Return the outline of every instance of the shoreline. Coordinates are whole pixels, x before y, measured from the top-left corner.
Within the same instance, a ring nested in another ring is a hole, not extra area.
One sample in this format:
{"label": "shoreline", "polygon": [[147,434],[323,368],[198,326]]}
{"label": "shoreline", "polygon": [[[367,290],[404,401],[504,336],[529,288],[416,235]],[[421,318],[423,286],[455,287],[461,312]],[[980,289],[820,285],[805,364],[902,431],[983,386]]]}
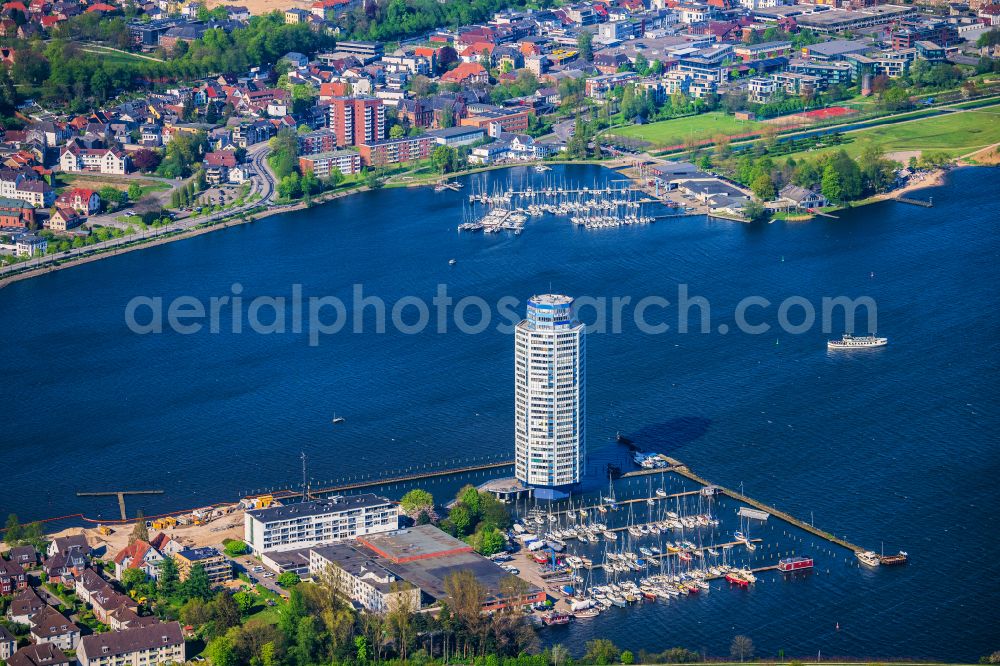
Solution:
{"label": "shoreline", "polygon": [[[105,259],[122,254],[196,237],[205,234],[258,221],[276,215],[302,210],[309,207],[302,201],[291,204],[279,204],[249,215],[245,218],[233,217],[213,225],[188,229],[175,234],[74,259],[63,263],[41,267],[17,274],[0,278],[0,289],[20,281]],[[919,180],[891,192],[876,195],[849,207],[856,208],[883,201],[894,200],[907,193],[924,188],[941,186],[946,183],[947,169],[938,167]],[[383,186],[393,188],[430,187],[439,181],[521,166],[533,166],[535,162],[527,162],[523,164],[489,166],[454,174],[447,174],[430,179],[409,183],[387,184]],[[371,190],[363,185],[353,189],[321,195],[313,200],[313,206]],[[614,170],[614,160],[607,163],[587,160],[566,160],[568,161],[539,162],[546,164],[592,164]],[[810,221],[817,216],[808,216],[793,221]],[[839,212],[848,208],[840,208],[833,212]]]}

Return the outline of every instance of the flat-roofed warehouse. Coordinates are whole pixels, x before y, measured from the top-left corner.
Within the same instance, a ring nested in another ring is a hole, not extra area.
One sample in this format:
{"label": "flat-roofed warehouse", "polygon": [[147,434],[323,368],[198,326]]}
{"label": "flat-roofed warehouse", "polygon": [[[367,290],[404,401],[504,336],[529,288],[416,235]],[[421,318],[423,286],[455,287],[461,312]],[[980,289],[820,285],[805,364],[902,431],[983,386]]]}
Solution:
{"label": "flat-roofed warehouse", "polygon": [[809,28],[817,32],[832,33],[847,31],[853,31],[885,24],[916,14],[917,10],[913,7],[890,5],[882,5],[868,8],[858,11],[832,9],[825,11],[818,11],[796,17],[796,21],[799,26]]}
{"label": "flat-roofed warehouse", "polygon": [[[338,564],[337,557],[344,558],[344,568],[360,581],[367,575],[372,588],[399,589],[401,583],[406,583],[420,590],[422,606],[448,599],[445,581],[451,574],[468,570],[487,591],[484,610],[494,610],[505,607],[511,601],[503,597],[501,582],[512,575],[492,561],[474,552],[471,546],[431,525],[424,525],[380,534],[357,537],[356,544],[343,543],[336,549],[313,548],[310,558],[310,571],[318,575],[327,564]],[[523,605],[545,601],[545,592],[536,586],[526,584],[524,596],[515,603]],[[358,552],[353,553],[343,550],[344,546]]]}

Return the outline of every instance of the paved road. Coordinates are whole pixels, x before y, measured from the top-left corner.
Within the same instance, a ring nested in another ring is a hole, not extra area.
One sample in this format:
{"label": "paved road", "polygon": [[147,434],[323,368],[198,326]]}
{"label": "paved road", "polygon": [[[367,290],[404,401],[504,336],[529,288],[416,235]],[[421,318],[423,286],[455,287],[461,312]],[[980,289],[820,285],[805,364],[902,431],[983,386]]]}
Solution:
{"label": "paved road", "polygon": [[72,249],[58,255],[48,255],[13,265],[0,268],[0,277],[9,274],[27,269],[40,268],[57,260],[62,260],[94,254],[98,251],[111,250],[139,239],[150,239],[173,232],[186,230],[206,222],[213,222],[270,203],[274,195],[276,182],[275,177],[265,159],[269,151],[266,142],[248,149],[247,157],[255,173],[251,180],[251,188],[248,195],[256,193],[260,195],[258,199],[243,206],[198,217],[179,217],[172,223],[156,229],[149,229],[132,235],[101,242],[81,248]]}

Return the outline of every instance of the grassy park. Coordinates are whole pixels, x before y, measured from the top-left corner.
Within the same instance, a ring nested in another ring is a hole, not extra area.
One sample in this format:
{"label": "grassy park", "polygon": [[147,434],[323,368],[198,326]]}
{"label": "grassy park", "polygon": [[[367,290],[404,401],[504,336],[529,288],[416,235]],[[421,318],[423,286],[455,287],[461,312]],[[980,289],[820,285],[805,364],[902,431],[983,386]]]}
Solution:
{"label": "grassy park", "polygon": [[[878,126],[847,133],[852,142],[842,146],[850,155],[857,157],[866,145],[873,142],[881,146],[886,153],[910,151],[928,151],[946,154],[950,157],[961,156],[1000,141],[1000,104],[987,107],[895,124]],[[804,156],[815,157],[823,153],[841,148],[842,147],[813,150],[791,154],[797,159]]]}
{"label": "grassy park", "polygon": [[763,124],[755,121],[737,120],[734,116],[719,112],[710,112],[698,115],[667,120],[641,125],[633,125],[609,130],[609,134],[642,140],[661,148],[681,145],[688,139],[692,137],[700,141],[707,141],[720,134],[734,136],[754,132]]}

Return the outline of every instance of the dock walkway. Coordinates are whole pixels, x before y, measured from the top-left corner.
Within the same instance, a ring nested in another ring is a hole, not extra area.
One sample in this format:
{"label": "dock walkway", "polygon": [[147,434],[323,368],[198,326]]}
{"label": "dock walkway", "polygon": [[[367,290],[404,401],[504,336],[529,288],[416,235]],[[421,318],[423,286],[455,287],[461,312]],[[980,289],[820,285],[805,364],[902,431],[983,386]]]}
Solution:
{"label": "dock walkway", "polygon": [[693,472],[684,464],[677,460],[661,454],[661,457],[671,464],[671,471],[702,485],[717,487],[722,494],[766,512],[792,525],[830,542],[854,552],[859,552],[865,549],[805,522],[785,512],[737,492],[731,489],[711,483]]}

